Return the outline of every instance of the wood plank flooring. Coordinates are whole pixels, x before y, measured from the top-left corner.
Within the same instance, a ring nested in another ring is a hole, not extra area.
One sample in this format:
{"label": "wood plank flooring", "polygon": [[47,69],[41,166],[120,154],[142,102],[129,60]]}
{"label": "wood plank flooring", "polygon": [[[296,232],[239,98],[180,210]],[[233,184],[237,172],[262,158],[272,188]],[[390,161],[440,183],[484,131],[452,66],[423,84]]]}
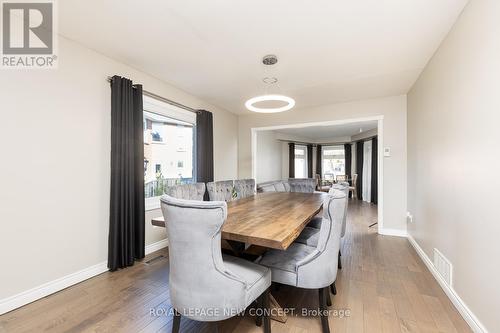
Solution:
{"label": "wood plank flooring", "polygon": [[[403,238],[377,235],[375,228],[367,227],[376,220],[376,206],[351,200],[349,208],[347,233],[342,243],[342,261],[343,269],[339,271],[337,282],[337,295],[332,297],[330,327],[332,332],[470,332],[469,328],[419,258],[407,240]],[[168,289],[168,254],[165,249],[148,256],[144,261],[130,268],[112,273],[105,273],[4,315],[0,316],[0,332],[170,332],[172,323],[171,308]],[[318,306],[317,292],[283,286],[273,294],[282,306],[294,308],[294,314],[289,314],[287,323],[272,322],[272,332],[321,332],[320,318],[303,314],[303,310],[315,310]],[[262,328],[256,327],[252,317],[248,315],[216,323],[201,323],[182,318],[180,332],[262,332]],[[144,262],[155,257],[161,254],[165,256],[148,264]]]}

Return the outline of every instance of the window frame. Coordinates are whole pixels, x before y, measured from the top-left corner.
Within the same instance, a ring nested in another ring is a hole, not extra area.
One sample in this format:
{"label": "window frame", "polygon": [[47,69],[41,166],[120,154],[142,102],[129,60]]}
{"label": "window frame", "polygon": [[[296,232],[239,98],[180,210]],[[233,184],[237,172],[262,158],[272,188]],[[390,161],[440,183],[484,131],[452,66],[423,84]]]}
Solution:
{"label": "window frame", "polygon": [[[324,164],[325,156],[325,152],[329,150],[342,150],[344,155],[344,169],[345,167],[345,148],[343,147],[345,146],[332,144],[332,145],[323,146],[322,149],[321,156],[321,160],[322,172],[321,179],[326,179],[325,176],[325,169]],[[334,172],[333,177],[333,181],[335,181],[337,176]],[[344,175],[345,173],[345,168],[344,170]],[[332,155],[335,156],[337,155]]]}
{"label": "window frame", "polygon": [[[294,160],[294,165],[295,173],[294,178],[307,178],[308,172],[308,167],[307,160],[308,162],[307,150],[307,146],[305,145],[300,145],[296,144],[294,148],[296,150],[301,150],[305,153],[302,155],[293,154],[295,155]],[[297,171],[295,167],[296,163],[295,165],[297,159],[305,160],[304,161],[304,173],[303,177],[297,177]]]}
{"label": "window frame", "polygon": [[[196,114],[192,112],[183,109],[143,94],[143,112],[145,111],[187,123],[193,126],[193,136],[192,140],[193,144],[193,153],[192,157],[193,173],[193,179],[196,183],[196,151],[197,147],[196,140]],[[156,197],[145,198],[145,212],[160,209],[160,196],[154,196]]]}

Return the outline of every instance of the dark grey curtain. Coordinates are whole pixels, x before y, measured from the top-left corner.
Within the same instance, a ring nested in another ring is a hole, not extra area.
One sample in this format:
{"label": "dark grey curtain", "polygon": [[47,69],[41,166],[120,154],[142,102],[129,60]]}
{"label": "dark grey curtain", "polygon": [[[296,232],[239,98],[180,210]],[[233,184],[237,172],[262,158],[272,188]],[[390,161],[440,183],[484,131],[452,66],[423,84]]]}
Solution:
{"label": "dark grey curtain", "polygon": [[289,143],[289,178],[295,178],[295,143]]}
{"label": "dark grey curtain", "polygon": [[[351,178],[351,163],[352,165],[351,158],[351,145],[350,143],[346,143],[345,145],[344,143],[345,159],[345,173],[347,177],[347,179],[350,179]],[[352,186],[352,182],[351,180],[349,182]]]}
{"label": "dark grey curtain", "polygon": [[372,138],[372,151],[371,174],[371,202],[377,205],[378,201],[378,139],[379,138],[376,137]]}
{"label": "dark grey curtain", "polygon": [[356,143],[356,172],[358,176],[357,177],[357,187],[356,185],[357,199],[362,200],[362,189],[363,167],[363,155],[364,143],[363,141],[359,141],[357,142]]}
{"label": "dark grey curtain", "polygon": [[133,85],[130,80],[115,75],[111,81],[111,177],[110,200],[110,217],[108,241],[108,268],[112,271],[133,265],[135,260],[145,257],[145,220],[144,197],[144,161],[142,85]]}
{"label": "dark grey curtain", "polygon": [[308,178],[313,178],[313,147],[310,143],[309,145],[307,145],[307,159],[308,171]]}
{"label": "dark grey curtain", "polygon": [[[199,110],[197,113],[196,122],[196,166],[197,182],[212,182],[214,179],[214,169],[213,146],[213,116],[211,112],[203,110]],[[209,201],[208,192],[206,192],[204,198],[205,201]]]}
{"label": "dark grey curtain", "polygon": [[317,145],[316,160],[316,174],[320,175],[321,178],[322,176],[322,147],[321,145]]}

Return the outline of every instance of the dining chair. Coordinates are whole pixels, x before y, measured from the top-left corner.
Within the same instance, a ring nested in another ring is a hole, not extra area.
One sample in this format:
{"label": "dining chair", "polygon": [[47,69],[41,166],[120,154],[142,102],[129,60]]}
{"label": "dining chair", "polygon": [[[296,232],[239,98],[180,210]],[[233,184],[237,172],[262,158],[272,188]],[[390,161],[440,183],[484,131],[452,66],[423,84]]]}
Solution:
{"label": "dining chair", "polygon": [[290,186],[290,190],[291,192],[312,193],[315,191],[315,179],[313,178],[289,178],[288,181]]}
{"label": "dining chair", "polygon": [[189,200],[194,200],[203,201],[204,194],[206,189],[205,183],[196,183],[192,184],[185,184],[173,186],[166,187],[165,194],[166,194],[175,198]]}
{"label": "dining chair", "polygon": [[237,195],[237,199],[240,199],[248,197],[255,195],[256,191],[256,186],[255,179],[243,179],[239,180],[235,180],[234,183],[234,187]]}
{"label": "dining chair", "polygon": [[267,267],[239,258],[221,254],[221,229],[227,217],[227,204],[223,201],[197,201],[177,199],[164,194],[161,198],[161,208],[166,222],[166,227],[169,243],[169,284],[170,298],[174,311],[174,319],[172,332],[179,332],[181,316],[195,320],[210,322],[224,320],[239,314],[257,299],[263,310],[264,332],[270,332],[269,305],[269,288],[271,284],[271,272]]}
{"label": "dining chair", "polygon": [[286,180],[278,180],[274,181],[271,181],[258,184],[257,185],[257,191],[260,192],[290,192],[290,185],[288,181]]}
{"label": "dining chair", "polygon": [[338,191],[333,191],[328,195],[323,204],[323,217],[318,242],[316,246],[310,246],[298,243],[292,243],[286,251],[278,250],[271,250],[265,253],[257,262],[262,265],[269,267],[272,273],[272,281],[300,288],[311,289],[318,289],[319,295],[320,314],[323,332],[325,333],[329,332],[328,315],[326,314],[329,301],[329,294],[328,287],[335,282],[337,274],[337,267],[338,253],[340,245],[340,235],[342,227],[342,220],[346,206],[345,202],[347,199],[345,193]]}
{"label": "dining chair", "polygon": [[330,190],[331,186],[329,185],[323,185],[323,180],[322,180],[320,175],[318,174],[316,174],[316,190],[322,192],[327,192]]}
{"label": "dining chair", "polygon": [[[305,244],[309,246],[316,246],[318,242],[319,238],[322,221],[322,217],[314,217],[308,224],[294,242]],[[333,184],[331,189],[329,193],[333,195],[333,192],[338,191],[344,194],[348,199],[349,189],[349,182],[342,182],[338,184]],[[346,231],[346,227],[348,207],[348,200],[345,200],[345,205],[344,214],[342,218],[341,239],[345,236]],[[341,269],[342,268],[341,261],[341,251],[339,248],[338,261],[338,268]],[[335,283],[332,286],[332,293],[336,294]]]}
{"label": "dining chair", "polygon": [[342,182],[348,181],[347,180],[347,175],[337,175],[336,177],[336,181],[337,183]]}
{"label": "dining chair", "polygon": [[352,198],[356,198],[356,200],[358,196],[357,193],[357,184],[358,174],[354,174],[352,177],[352,186],[349,187],[349,193],[352,192]]}
{"label": "dining chair", "polygon": [[261,192],[276,192],[276,190],[274,184],[265,184],[260,187]]}
{"label": "dining chair", "polygon": [[206,186],[209,194],[210,201],[223,201],[228,202],[233,200],[233,194],[234,184],[233,180],[227,180],[229,181],[224,181],[208,182]]}

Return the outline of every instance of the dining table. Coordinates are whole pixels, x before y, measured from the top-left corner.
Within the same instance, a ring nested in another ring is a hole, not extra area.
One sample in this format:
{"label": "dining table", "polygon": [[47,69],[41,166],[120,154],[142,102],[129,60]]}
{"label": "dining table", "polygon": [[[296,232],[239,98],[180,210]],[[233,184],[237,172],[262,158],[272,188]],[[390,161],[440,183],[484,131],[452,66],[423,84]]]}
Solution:
{"label": "dining table", "polygon": [[[252,246],[268,249],[286,250],[300,234],[309,221],[321,211],[324,199],[328,194],[321,192],[308,193],[292,192],[263,192],[248,197],[231,201],[227,203],[228,214],[227,219],[222,227],[221,237],[228,243],[237,256]],[[163,216],[151,219],[154,226],[165,227],[168,222],[164,220]],[[286,321],[286,315],[281,311],[277,311],[280,315],[271,318],[282,322]],[[279,305],[271,294],[271,305],[279,308]]]}

